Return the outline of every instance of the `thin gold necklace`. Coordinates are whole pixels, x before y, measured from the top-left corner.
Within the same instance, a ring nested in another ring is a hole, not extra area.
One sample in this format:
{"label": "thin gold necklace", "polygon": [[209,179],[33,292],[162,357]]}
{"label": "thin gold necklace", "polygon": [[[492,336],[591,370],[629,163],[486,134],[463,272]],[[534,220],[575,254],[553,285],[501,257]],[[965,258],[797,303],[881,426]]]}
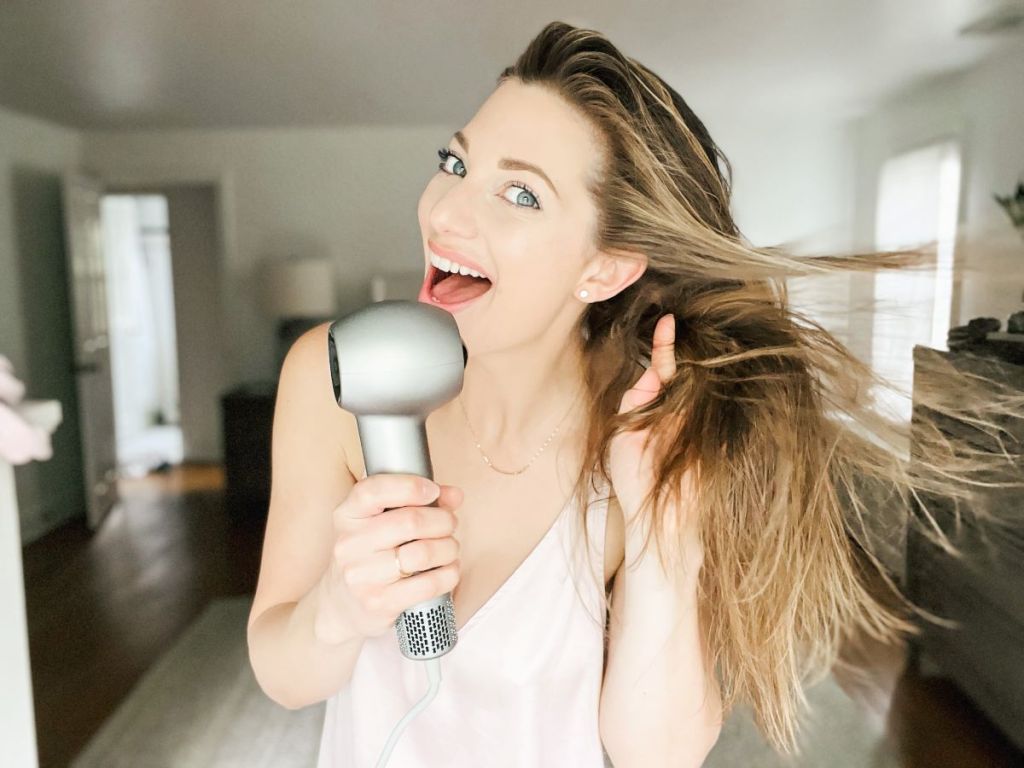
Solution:
{"label": "thin gold necklace", "polygon": [[476,447],[480,453],[484,461],[490,468],[499,473],[512,476],[521,474],[527,470],[541,453],[546,449],[572,411],[575,404],[574,400],[569,409],[541,447],[524,467],[516,471],[507,471],[500,469],[494,465],[490,458],[485,454],[481,446],[478,438],[471,424],[460,394],[458,399],[468,427],[475,440]]}

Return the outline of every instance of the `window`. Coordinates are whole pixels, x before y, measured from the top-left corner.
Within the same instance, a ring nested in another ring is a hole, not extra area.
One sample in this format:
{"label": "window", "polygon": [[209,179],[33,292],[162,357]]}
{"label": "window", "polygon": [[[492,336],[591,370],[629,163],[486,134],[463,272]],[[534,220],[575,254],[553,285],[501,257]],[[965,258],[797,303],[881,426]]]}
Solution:
{"label": "window", "polygon": [[913,371],[912,349],[918,344],[944,349],[951,318],[954,244],[958,217],[961,165],[959,145],[952,141],[943,141],[892,157],[884,165],[880,173],[875,231],[875,246],[883,250],[937,243],[935,268],[903,272],[879,272],[874,277],[874,304],[871,363],[876,372],[892,383],[896,392],[878,392],[877,403],[888,415],[906,421],[910,420]]}

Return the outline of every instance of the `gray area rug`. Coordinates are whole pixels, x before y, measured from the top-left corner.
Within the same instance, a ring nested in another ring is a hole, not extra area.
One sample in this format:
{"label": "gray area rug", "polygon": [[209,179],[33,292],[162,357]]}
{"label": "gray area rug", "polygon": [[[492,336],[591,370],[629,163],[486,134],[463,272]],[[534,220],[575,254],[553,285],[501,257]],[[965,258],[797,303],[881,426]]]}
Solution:
{"label": "gray area rug", "polygon": [[251,596],[212,601],[175,643],[144,676],[72,764],[72,768],[305,768],[315,766],[325,704],[294,711],[285,709],[268,698],[258,686],[248,661],[246,626]]}
{"label": "gray area rug", "polygon": [[[247,656],[246,625],[251,597],[214,600],[174,644],[145,675],[76,759],[71,768],[314,768],[323,718],[323,703],[297,711],[286,710],[266,697],[253,676]],[[727,722],[704,768],[898,768],[898,763],[885,746],[879,727],[829,678],[807,691],[813,712],[802,734],[803,754],[797,759],[780,758],[765,745],[746,710],[737,710]]]}

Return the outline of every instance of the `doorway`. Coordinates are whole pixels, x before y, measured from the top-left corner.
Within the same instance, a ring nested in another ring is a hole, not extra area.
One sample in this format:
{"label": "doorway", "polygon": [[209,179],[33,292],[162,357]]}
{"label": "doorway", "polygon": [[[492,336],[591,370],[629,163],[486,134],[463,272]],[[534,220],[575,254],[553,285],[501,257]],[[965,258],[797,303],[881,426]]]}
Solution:
{"label": "doorway", "polygon": [[163,194],[107,194],[102,198],[101,211],[107,277],[111,343],[111,367],[114,401],[118,471],[123,477],[139,477],[180,464],[183,459],[183,440],[180,411],[175,304],[167,196]]}
{"label": "doorway", "polygon": [[[224,331],[224,246],[221,183],[108,184],[103,201],[103,236],[107,268],[120,274],[109,277],[112,356],[119,464],[128,479],[184,463],[220,463],[223,459],[220,396],[229,386],[230,377]],[[144,354],[147,362],[139,367],[138,354]]]}
{"label": "doorway", "polygon": [[[117,478],[136,476],[184,462],[218,462],[222,460],[218,395],[225,387],[228,363],[223,337],[222,274],[222,183],[213,182],[121,183],[116,185],[70,173],[64,180],[64,219],[69,247],[63,276],[73,310],[65,334],[74,340],[69,371],[75,382],[80,451],[85,469],[85,497],[88,528],[96,531],[117,503]],[[119,383],[115,398],[115,353]],[[39,536],[58,525],[59,521],[37,532]],[[55,285],[48,295],[60,295]]]}

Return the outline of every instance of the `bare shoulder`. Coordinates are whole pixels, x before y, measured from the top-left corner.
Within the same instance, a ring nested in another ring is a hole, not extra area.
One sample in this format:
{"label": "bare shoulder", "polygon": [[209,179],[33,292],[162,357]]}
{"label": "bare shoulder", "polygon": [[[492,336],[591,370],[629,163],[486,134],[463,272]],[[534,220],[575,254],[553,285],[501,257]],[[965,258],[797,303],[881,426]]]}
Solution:
{"label": "bare shoulder", "polygon": [[249,624],[265,610],[280,603],[297,601],[313,587],[329,564],[333,543],[333,511],[346,497],[356,482],[356,476],[349,464],[349,457],[358,447],[354,416],[337,406],[332,385],[328,348],[328,322],[308,330],[290,347],[280,373],[273,420],[271,454],[271,489],[259,576]]}
{"label": "bare shoulder", "polygon": [[345,456],[346,466],[357,479],[364,475],[356,422],[353,414],[339,406],[335,398],[330,368],[330,357],[328,352],[330,321],[319,324],[299,337],[290,349],[281,373],[281,386],[290,388],[286,394],[307,398],[321,410],[323,418],[331,424],[331,437],[338,442]]}

